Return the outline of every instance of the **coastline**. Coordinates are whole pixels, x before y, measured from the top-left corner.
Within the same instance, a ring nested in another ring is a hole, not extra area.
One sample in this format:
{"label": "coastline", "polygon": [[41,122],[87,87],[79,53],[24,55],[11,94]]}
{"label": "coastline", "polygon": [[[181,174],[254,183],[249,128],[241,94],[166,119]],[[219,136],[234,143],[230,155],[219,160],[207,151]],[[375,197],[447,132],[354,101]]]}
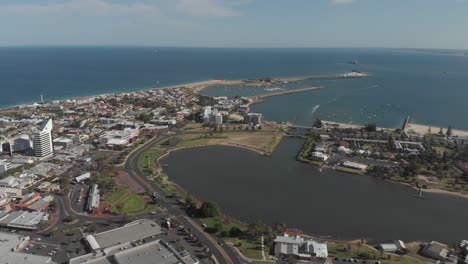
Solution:
{"label": "coastline", "polygon": [[[442,127],[433,126],[424,124],[420,124],[410,123],[409,122],[407,130],[410,134],[413,132],[420,135],[424,135],[429,134],[428,131],[430,127],[431,129],[431,134],[437,134],[441,128]],[[354,129],[364,127],[364,125],[354,124],[345,123],[326,120],[322,120],[322,122],[334,125],[339,125],[341,129],[342,128],[352,128]],[[453,136],[462,137],[468,137],[468,130],[453,129],[452,132],[453,132]],[[385,127],[382,129],[397,129],[395,128],[391,128]],[[442,128],[445,132],[447,128]]]}
{"label": "coastline", "polygon": [[[370,76],[371,74],[363,73],[359,76],[349,76],[345,74],[329,75],[313,75],[294,77],[273,77],[249,79],[235,79],[231,80],[225,79],[207,79],[209,80],[191,82],[172,85],[157,87],[156,86],[144,88],[138,88],[112,92],[108,92],[82,96],[56,97],[50,101],[61,101],[70,100],[87,99],[115,94],[121,94],[156,90],[160,90],[183,88],[188,88],[198,93],[210,86],[219,85],[260,85],[268,82],[263,82],[268,79],[273,83],[297,82],[312,79],[322,79],[363,78]],[[13,109],[19,107],[24,107],[38,102],[31,101],[33,102],[27,102],[4,106],[0,106],[0,112]]]}

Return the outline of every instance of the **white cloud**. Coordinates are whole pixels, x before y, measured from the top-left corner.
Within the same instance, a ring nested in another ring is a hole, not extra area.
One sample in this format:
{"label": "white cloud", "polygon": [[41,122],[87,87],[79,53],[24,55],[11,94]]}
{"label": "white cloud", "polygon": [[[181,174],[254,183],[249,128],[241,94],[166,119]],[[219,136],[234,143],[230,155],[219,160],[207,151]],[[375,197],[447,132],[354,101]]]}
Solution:
{"label": "white cloud", "polygon": [[207,16],[222,17],[237,16],[241,14],[238,10],[232,8],[232,5],[238,5],[241,1],[229,3],[225,1],[219,0],[177,0],[176,8],[180,12],[188,15],[195,16]]}
{"label": "white cloud", "polygon": [[39,4],[12,4],[0,5],[0,14],[15,15],[38,15],[61,14],[80,14],[87,15],[110,16],[120,16],[140,14],[153,14],[158,12],[159,8],[155,5],[141,2],[137,2],[126,4],[113,3],[105,0],[69,0],[71,1],[59,2],[50,2]]}
{"label": "white cloud", "polygon": [[332,4],[336,5],[345,4],[349,4],[354,2],[354,0],[331,0]]}

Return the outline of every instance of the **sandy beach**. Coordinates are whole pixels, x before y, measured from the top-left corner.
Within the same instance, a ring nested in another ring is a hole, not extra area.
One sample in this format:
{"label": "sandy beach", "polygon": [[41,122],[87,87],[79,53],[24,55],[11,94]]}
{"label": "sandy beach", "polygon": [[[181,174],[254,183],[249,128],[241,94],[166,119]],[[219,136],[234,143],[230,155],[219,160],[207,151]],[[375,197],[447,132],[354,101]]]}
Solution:
{"label": "sandy beach", "polygon": [[[432,134],[436,134],[440,131],[440,127],[418,124],[414,124],[410,123],[408,126],[407,131],[410,132],[414,131],[415,133],[423,135],[428,133],[429,129],[430,128],[431,128],[431,132]],[[453,136],[466,137],[468,137],[468,131],[453,129]],[[447,129],[448,128],[442,128],[444,132],[445,133]]]}
{"label": "sandy beach", "polygon": [[[422,135],[428,134],[429,128],[431,128],[431,132],[432,134],[436,134],[440,131],[440,127],[420,124],[416,124],[410,123],[407,128],[407,132]],[[322,120],[323,124],[324,123],[335,125],[339,125],[340,128],[355,128],[353,129],[359,128],[365,126],[363,125],[337,122],[325,120]],[[464,130],[461,130],[453,129],[453,136],[464,137],[468,137],[468,131]],[[447,128],[443,128],[444,133],[446,132]],[[395,128],[383,128],[386,129],[397,129]]]}

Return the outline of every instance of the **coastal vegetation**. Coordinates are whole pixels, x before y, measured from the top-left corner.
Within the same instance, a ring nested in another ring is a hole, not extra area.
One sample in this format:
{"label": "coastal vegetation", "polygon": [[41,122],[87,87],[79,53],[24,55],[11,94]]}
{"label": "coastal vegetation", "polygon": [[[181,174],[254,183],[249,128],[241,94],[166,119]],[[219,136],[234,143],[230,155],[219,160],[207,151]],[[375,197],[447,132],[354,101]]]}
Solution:
{"label": "coastal vegetation", "polygon": [[157,168],[156,161],[159,157],[163,155],[164,153],[163,151],[155,148],[151,148],[151,149],[146,150],[143,154],[139,156],[137,164],[138,164],[138,167],[143,174],[144,176],[148,176],[154,173]]}

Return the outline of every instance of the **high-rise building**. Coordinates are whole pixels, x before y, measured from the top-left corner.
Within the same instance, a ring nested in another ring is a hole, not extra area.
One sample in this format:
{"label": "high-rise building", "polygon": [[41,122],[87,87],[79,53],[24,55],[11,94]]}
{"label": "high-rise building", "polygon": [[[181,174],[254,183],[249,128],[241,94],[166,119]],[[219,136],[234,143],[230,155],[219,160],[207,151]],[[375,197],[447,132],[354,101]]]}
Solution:
{"label": "high-rise building", "polygon": [[25,152],[31,149],[32,149],[33,145],[28,135],[21,135],[20,137],[13,139],[9,139],[4,142],[1,146],[1,150],[5,153],[8,154],[12,154],[16,152]]}
{"label": "high-rise building", "polygon": [[244,116],[244,122],[248,124],[259,125],[263,124],[262,123],[262,114],[258,113],[249,113]]}
{"label": "high-rise building", "polygon": [[52,119],[48,119],[50,120],[45,121],[38,127],[33,128],[32,133],[33,131],[33,143],[34,155],[37,157],[45,157],[49,156],[53,154],[53,150],[52,131],[53,126]]}

